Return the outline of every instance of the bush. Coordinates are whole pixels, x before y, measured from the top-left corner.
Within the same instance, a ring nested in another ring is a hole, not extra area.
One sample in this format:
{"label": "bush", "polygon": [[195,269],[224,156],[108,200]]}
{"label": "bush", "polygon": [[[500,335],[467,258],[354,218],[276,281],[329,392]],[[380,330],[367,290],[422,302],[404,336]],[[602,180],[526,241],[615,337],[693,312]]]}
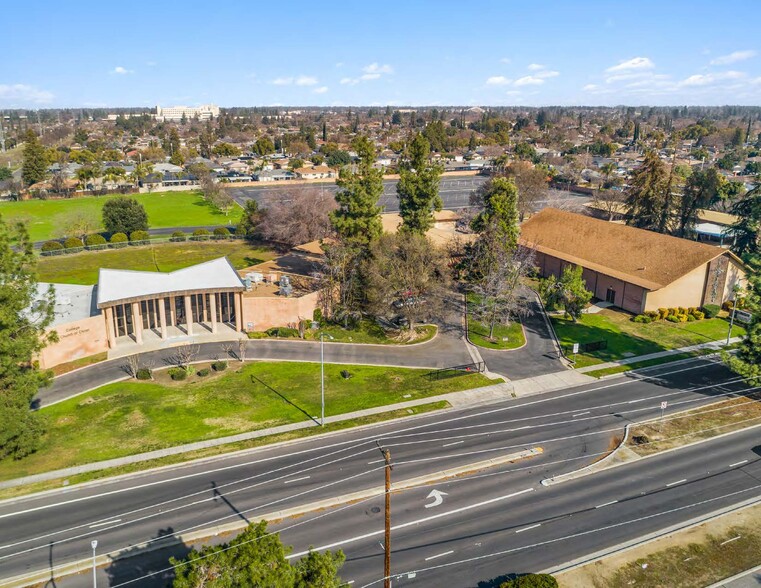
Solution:
{"label": "bush", "polygon": [[151,380],[152,378],[152,371],[148,368],[142,368],[138,369],[135,377],[139,380]]}
{"label": "bush", "polygon": [[42,245],[41,250],[44,253],[59,251],[64,248],[60,242],[56,241],[47,241]]}
{"label": "bush", "polygon": [[546,574],[528,574],[500,584],[500,588],[558,588],[558,582],[552,575]]}
{"label": "bush", "polygon": [[147,242],[150,238],[149,232],[142,230],[132,231],[129,236],[130,242],[135,243]]}
{"label": "bush", "polygon": [[660,316],[658,311],[646,311],[644,314],[651,319],[651,322],[657,320],[659,320]]}
{"label": "bush", "polygon": [[636,316],[631,319],[634,323],[649,324],[653,320],[652,318],[646,315],[642,314]]}
{"label": "bush", "polygon": [[196,229],[192,234],[191,240],[198,241],[204,241],[209,240],[210,236],[210,232],[206,229]]}
{"label": "bush", "polygon": [[688,315],[686,314],[679,314],[677,315],[676,315],[678,320],[680,323],[684,323],[687,322],[688,318]]}
{"label": "bush", "polygon": [[698,310],[696,310],[693,314],[694,318],[697,320],[702,320],[705,318],[705,314],[702,312]]}
{"label": "bush", "polygon": [[692,322],[696,320],[694,315],[693,315],[689,314],[691,315],[686,315],[686,321],[688,322]]}
{"label": "bush", "polygon": [[673,323],[678,323],[679,321],[678,317],[675,315],[670,315],[666,317],[666,320]]}
{"label": "bush", "polygon": [[84,245],[81,239],[74,237],[69,237],[64,241],[63,245],[65,249],[81,248],[85,246]]}
{"label": "bush", "polygon": [[676,314],[679,315],[684,315],[688,314],[687,308],[679,307]]}
{"label": "bush", "polygon": [[722,304],[721,308],[726,311],[730,312],[733,308],[735,303],[731,300],[727,300]]}
{"label": "bush", "polygon": [[107,243],[105,238],[101,234],[97,234],[88,235],[85,240],[85,245],[89,247],[93,247],[102,246]]}
{"label": "bush", "polygon": [[197,376],[201,377],[205,377],[209,375],[212,371],[208,368],[203,368],[197,371]]}
{"label": "bush", "polygon": [[179,367],[169,368],[168,373],[172,380],[177,381],[185,380],[188,376],[186,369]]}
{"label": "bush", "polygon": [[213,234],[215,239],[220,240],[229,239],[231,235],[229,230],[224,227],[218,227],[214,229]]}
{"label": "bush", "polygon": [[175,231],[171,234],[170,241],[173,242],[183,242],[186,240],[186,236],[184,232],[180,231]]}
{"label": "bush", "polygon": [[715,318],[718,314],[720,310],[720,306],[713,304],[707,304],[702,307],[702,311],[706,318]]}
{"label": "bush", "polygon": [[239,224],[236,228],[234,234],[238,237],[246,237],[247,233],[247,231],[245,227],[241,224]]}
{"label": "bush", "polygon": [[268,335],[266,332],[256,331],[248,331],[247,334],[248,338],[253,340],[264,339],[268,337]]}
{"label": "bush", "polygon": [[117,232],[112,235],[110,239],[110,244],[112,248],[119,248],[127,246],[128,240],[127,235],[123,233]]}
{"label": "bush", "polygon": [[323,322],[322,321],[323,317],[321,309],[317,308],[313,311],[313,321],[319,323]]}
{"label": "bush", "polygon": [[271,337],[279,337],[284,338],[299,337],[299,333],[297,329],[289,327],[274,327],[267,330],[266,333]]}
{"label": "bush", "polygon": [[228,366],[227,362],[222,360],[217,360],[211,364],[211,367],[214,371],[219,372],[224,371]]}
{"label": "bush", "polygon": [[665,320],[669,314],[669,309],[665,308],[659,308],[657,312],[658,312],[658,320]]}

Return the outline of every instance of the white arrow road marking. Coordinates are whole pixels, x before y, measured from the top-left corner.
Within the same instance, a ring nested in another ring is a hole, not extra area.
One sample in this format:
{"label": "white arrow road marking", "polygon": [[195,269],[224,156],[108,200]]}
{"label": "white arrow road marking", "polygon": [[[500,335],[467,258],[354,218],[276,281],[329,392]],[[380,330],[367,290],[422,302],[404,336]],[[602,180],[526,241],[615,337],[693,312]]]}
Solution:
{"label": "white arrow road marking", "polygon": [[435,489],[430,492],[426,498],[427,499],[433,498],[435,500],[431,503],[425,504],[425,508],[429,508],[437,506],[443,504],[443,496],[447,496],[447,493],[442,492]]}

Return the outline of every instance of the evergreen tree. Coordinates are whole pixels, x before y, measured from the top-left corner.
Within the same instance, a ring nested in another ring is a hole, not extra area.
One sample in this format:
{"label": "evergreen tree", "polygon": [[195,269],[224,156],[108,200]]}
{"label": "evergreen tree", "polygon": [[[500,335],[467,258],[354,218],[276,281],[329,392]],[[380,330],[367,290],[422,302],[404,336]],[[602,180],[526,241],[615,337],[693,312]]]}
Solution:
{"label": "evergreen tree", "polygon": [[695,170],[688,179],[680,200],[675,236],[689,238],[693,236],[698,219],[698,213],[700,209],[708,207],[717,197],[722,181],[722,177],[713,166],[707,170]]}
{"label": "evergreen tree", "polygon": [[104,228],[110,233],[122,233],[129,234],[135,231],[146,231],[148,228],[148,219],[147,214],[143,206],[136,199],[124,196],[120,196],[107,200],[102,209],[102,218]]}
{"label": "evergreen tree", "polygon": [[0,459],[10,457],[19,459],[35,451],[43,430],[38,413],[30,411],[30,404],[40,387],[47,385],[50,381],[50,374],[39,370],[35,358],[46,344],[57,340],[55,333],[46,333],[54,318],[54,292],[51,285],[46,292],[39,293],[35,269],[36,261],[32,244],[22,223],[10,228],[0,217]]}
{"label": "evergreen tree", "polygon": [[635,123],[633,135],[633,139],[632,143],[636,145],[640,137],[640,123],[641,122],[637,121]]}
{"label": "evergreen tree", "polygon": [[350,244],[365,248],[383,232],[380,217],[381,208],[377,204],[383,192],[382,170],[372,168],[375,160],[375,148],[370,139],[364,136],[358,136],[352,143],[352,148],[358,155],[359,160],[356,171],[346,167],[341,169],[337,183],[339,189],[335,197],[339,207],[329,215],[334,228],[340,237]]}
{"label": "evergreen tree", "polygon": [[48,164],[45,148],[31,129],[28,129],[24,137],[25,144],[23,150],[22,179],[27,186],[43,181],[46,177]]}
{"label": "evergreen tree", "polygon": [[671,215],[669,202],[670,198],[670,177],[663,162],[654,151],[649,151],[645,156],[643,164],[634,171],[629,187],[626,193],[626,210],[629,217],[627,223],[632,226],[657,231],[661,230],[666,224]]}
{"label": "evergreen tree", "polygon": [[472,228],[478,232],[483,232],[488,226],[492,225],[497,237],[505,249],[511,252],[517,246],[519,231],[518,219],[519,215],[517,207],[518,199],[518,190],[512,178],[498,177],[491,180],[483,192],[484,210],[472,221]]}
{"label": "evergreen tree", "polygon": [[429,161],[430,145],[426,139],[418,133],[408,147],[405,159],[400,170],[400,177],[397,187],[400,215],[402,219],[402,230],[420,234],[425,234],[434,224],[433,212],[441,210],[443,203],[439,193],[440,176],[443,170],[440,165],[433,164]]}
{"label": "evergreen tree", "polygon": [[739,255],[756,255],[761,253],[761,183],[759,183],[740,200],[733,205],[731,212],[739,219],[728,232],[730,236],[734,237],[733,251]]}
{"label": "evergreen tree", "polygon": [[732,370],[744,377],[749,378],[749,385],[758,386],[761,382],[761,257],[757,256],[749,259],[750,274],[748,282],[748,289],[745,293],[746,308],[753,314],[750,324],[747,329],[736,356],[724,355],[724,359]]}
{"label": "evergreen tree", "polygon": [[326,122],[323,122],[322,131],[322,138],[323,142],[327,142],[328,139],[326,138],[328,137],[327,132],[327,127]]}

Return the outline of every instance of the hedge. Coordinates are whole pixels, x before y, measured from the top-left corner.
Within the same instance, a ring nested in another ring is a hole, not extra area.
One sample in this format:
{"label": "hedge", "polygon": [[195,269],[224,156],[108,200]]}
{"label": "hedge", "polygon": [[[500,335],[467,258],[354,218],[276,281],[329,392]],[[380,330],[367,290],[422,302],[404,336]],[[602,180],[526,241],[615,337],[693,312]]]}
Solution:
{"label": "hedge", "polygon": [[74,237],[68,237],[64,242],[64,248],[68,249],[79,248],[85,247],[81,239]]}
{"label": "hedge", "polygon": [[85,240],[85,245],[89,247],[99,246],[104,245],[107,243],[105,238],[101,234],[95,233],[97,234],[88,235]]}
{"label": "hedge", "polygon": [[279,337],[286,338],[295,337],[299,337],[299,333],[297,329],[289,327],[274,327],[267,330],[266,333],[271,337]]}
{"label": "hedge", "polygon": [[173,242],[183,242],[186,240],[186,236],[184,232],[180,231],[175,231],[171,234],[170,241]]}
{"label": "hedge", "polygon": [[150,237],[149,232],[141,230],[136,230],[129,234],[129,239],[132,244],[142,244],[149,241]]}
{"label": "hedge", "polygon": [[136,377],[139,380],[151,380],[152,378],[152,373],[151,369],[147,368],[141,368],[137,370]]}
{"label": "hedge", "polygon": [[64,248],[60,242],[56,241],[47,241],[42,245],[41,250],[43,252],[48,252],[59,251]]}
{"label": "hedge", "polygon": [[127,235],[123,233],[117,232],[112,235],[110,239],[110,243],[113,248],[119,248],[127,246],[128,242]]}
{"label": "hedge", "polygon": [[212,371],[208,368],[203,368],[197,371],[197,376],[201,377],[205,377],[209,375]]}
{"label": "hedge", "polygon": [[218,227],[214,229],[213,234],[215,239],[220,240],[226,239],[230,238],[231,234],[227,228],[223,227]]}
{"label": "hedge", "polygon": [[227,369],[228,365],[226,361],[225,361],[220,360],[216,361],[211,364],[211,368],[215,371],[219,372],[223,371]]}
{"label": "hedge", "polygon": [[702,307],[703,312],[707,318],[713,318],[717,316],[720,311],[720,306],[713,304],[707,304]]}
{"label": "hedge", "polygon": [[206,229],[196,229],[192,234],[191,240],[198,241],[202,241],[209,240],[211,233]]}
{"label": "hedge", "polygon": [[187,377],[187,371],[183,368],[179,367],[169,368],[168,373],[171,379],[176,381],[185,380]]}

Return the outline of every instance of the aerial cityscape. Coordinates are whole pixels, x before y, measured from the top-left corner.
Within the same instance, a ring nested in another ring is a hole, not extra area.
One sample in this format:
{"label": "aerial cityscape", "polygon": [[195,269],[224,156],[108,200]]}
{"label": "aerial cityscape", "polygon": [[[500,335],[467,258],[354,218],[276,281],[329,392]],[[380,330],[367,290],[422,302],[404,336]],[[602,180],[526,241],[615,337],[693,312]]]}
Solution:
{"label": "aerial cityscape", "polygon": [[196,2],[56,3],[5,6],[0,70],[0,588],[392,588],[753,588],[761,583],[761,48],[743,24],[759,14],[755,1],[600,2],[409,2],[215,6]]}

